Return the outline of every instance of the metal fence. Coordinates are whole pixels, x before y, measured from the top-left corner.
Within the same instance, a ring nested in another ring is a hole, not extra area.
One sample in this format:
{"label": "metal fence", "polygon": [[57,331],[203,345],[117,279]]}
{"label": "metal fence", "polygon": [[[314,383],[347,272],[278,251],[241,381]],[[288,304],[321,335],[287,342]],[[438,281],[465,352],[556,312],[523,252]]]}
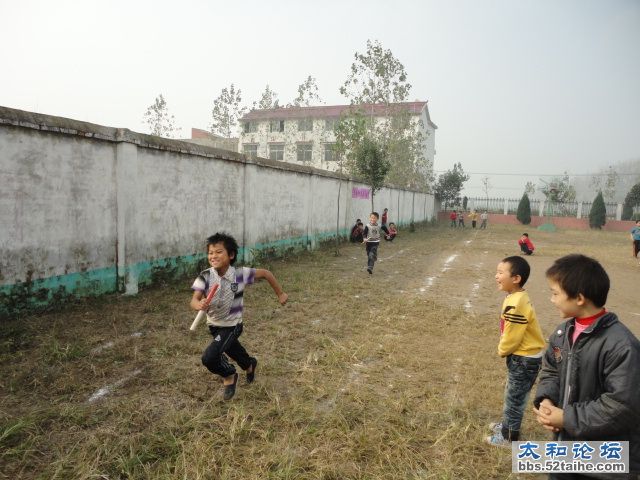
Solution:
{"label": "metal fence", "polygon": [[[579,212],[582,218],[588,217],[593,202],[575,202],[553,203],[550,205],[545,201],[534,199],[530,199],[530,204],[531,214],[535,216],[544,215],[571,217],[578,217]],[[506,209],[506,214],[516,214],[520,199],[502,198],[484,198],[474,197],[467,200],[467,210],[486,211],[490,213],[504,214]],[[618,203],[605,203],[606,209],[606,216],[610,219],[616,219],[619,207]],[[450,209],[461,209],[462,205],[450,207]],[[540,212],[540,208],[544,208],[544,212]]]}

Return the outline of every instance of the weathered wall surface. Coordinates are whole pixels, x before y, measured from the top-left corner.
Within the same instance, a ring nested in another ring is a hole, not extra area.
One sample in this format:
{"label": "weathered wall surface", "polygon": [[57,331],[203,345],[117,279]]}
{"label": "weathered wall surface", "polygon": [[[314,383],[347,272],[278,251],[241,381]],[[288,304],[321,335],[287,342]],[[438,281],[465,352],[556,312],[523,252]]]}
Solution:
{"label": "weathered wall surface", "polygon": [[[336,228],[345,236],[356,218],[366,219],[371,208],[370,199],[352,198],[352,187],[367,187],[359,181],[324,171],[263,159],[248,159],[237,153],[179,141],[168,140],[119,129],[0,107],[0,315],[6,317],[29,307],[47,305],[71,297],[119,291],[136,294],[138,287],[161,277],[195,271],[203,257],[204,239],[219,230],[234,235],[242,247],[242,261],[249,262],[254,251],[263,249],[314,248],[318,242],[336,235]],[[402,224],[431,220],[435,213],[433,197],[424,193],[386,188],[375,195],[375,209],[389,208],[390,220]]]}

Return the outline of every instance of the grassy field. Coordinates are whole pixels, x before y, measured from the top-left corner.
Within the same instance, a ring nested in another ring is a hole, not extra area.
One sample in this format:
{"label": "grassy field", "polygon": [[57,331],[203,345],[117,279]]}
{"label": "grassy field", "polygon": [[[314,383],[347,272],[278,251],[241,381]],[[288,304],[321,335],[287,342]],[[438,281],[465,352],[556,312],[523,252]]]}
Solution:
{"label": "grassy field", "polygon": [[[223,402],[220,382],[200,364],[200,354],[211,339],[204,327],[193,335],[187,330],[195,314],[188,307],[192,278],[141,292],[137,297],[109,296],[71,306],[62,311],[25,317],[0,325],[0,478],[82,479],[512,479],[510,452],[483,444],[489,422],[500,419],[505,373],[504,362],[497,356],[498,314],[503,297],[492,280],[497,262],[506,255],[517,254],[516,241],[523,227],[492,226],[486,231],[431,228],[411,233],[402,230],[395,242],[382,244],[373,276],[366,274],[364,247],[346,244],[338,257],[330,249],[267,264],[291,297],[289,304],[281,308],[267,283],[251,286],[245,297],[245,330],[241,341],[260,360],[255,383],[248,387],[242,378],[233,401]],[[597,232],[532,233],[538,251],[530,260],[533,274],[527,285],[546,336],[561,320],[549,302],[544,271],[559,255],[579,251],[599,258],[613,279],[609,305],[638,336],[640,332],[640,302],[636,289],[640,269],[631,257],[628,234]],[[525,439],[547,439],[528,411],[522,432]]]}

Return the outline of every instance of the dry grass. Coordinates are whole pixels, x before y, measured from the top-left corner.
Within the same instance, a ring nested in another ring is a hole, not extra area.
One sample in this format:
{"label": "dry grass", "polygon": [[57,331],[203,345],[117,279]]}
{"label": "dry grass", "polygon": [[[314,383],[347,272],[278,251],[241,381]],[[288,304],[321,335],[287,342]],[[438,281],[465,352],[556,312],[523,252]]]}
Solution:
{"label": "dry grass", "polygon": [[[324,250],[269,265],[290,295],[290,304],[280,308],[267,284],[254,285],[246,296],[244,345],[260,360],[256,383],[248,387],[242,380],[232,402],[222,402],[219,383],[200,363],[200,355],[209,340],[205,329],[192,336],[187,332],[194,313],[188,309],[190,279],[143,292],[135,297],[109,296],[67,308],[63,312],[27,317],[0,325],[0,478],[87,479],[147,478],[152,479],[512,479],[510,452],[483,445],[487,423],[500,417],[505,368],[496,355],[498,310],[502,298],[492,283],[495,264],[513,248],[520,229],[501,227],[484,232],[432,228],[414,233],[402,232],[395,243],[382,245],[374,276],[364,272],[365,256],[361,246],[345,245],[339,258]],[[547,334],[559,321],[546,301],[543,270],[557,256],[578,249],[602,258],[619,248],[628,250],[626,235],[565,232],[531,235],[542,254],[530,259],[534,271],[529,289]],[[605,264],[614,281],[631,279],[636,267],[622,257]],[[613,299],[632,312],[640,312],[640,303],[633,294],[620,293]],[[547,438],[527,413],[524,430],[526,438]],[[113,387],[107,395],[90,403],[88,399],[106,385]],[[637,334],[639,317],[630,318]],[[444,272],[445,260],[457,253]]]}

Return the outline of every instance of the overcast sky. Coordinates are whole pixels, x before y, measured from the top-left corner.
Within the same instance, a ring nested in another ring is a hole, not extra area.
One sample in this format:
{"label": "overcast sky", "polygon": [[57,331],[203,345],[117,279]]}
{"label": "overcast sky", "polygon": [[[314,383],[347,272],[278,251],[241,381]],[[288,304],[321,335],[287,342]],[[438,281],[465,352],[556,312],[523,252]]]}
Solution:
{"label": "overcast sky", "polygon": [[465,170],[474,173],[465,193],[479,196],[482,173],[530,174],[534,177],[491,175],[492,196],[521,196],[526,180],[567,171],[572,174],[590,173],[611,164],[640,157],[640,0],[606,0],[332,1],[156,1],[72,1],[0,0],[0,105],[146,132],[141,116],[161,92],[185,137],[190,135],[190,127],[209,128],[212,103],[223,87],[235,82],[248,105],[258,99],[267,82],[285,104],[296,96],[297,86],[309,75],[316,77],[322,99],[328,104],[347,103],[337,90],[347,77],[355,51],[365,52],[367,39],[378,40],[403,63],[413,86],[410,99],[427,100],[432,120],[437,124],[435,171],[443,171],[460,161]]}

